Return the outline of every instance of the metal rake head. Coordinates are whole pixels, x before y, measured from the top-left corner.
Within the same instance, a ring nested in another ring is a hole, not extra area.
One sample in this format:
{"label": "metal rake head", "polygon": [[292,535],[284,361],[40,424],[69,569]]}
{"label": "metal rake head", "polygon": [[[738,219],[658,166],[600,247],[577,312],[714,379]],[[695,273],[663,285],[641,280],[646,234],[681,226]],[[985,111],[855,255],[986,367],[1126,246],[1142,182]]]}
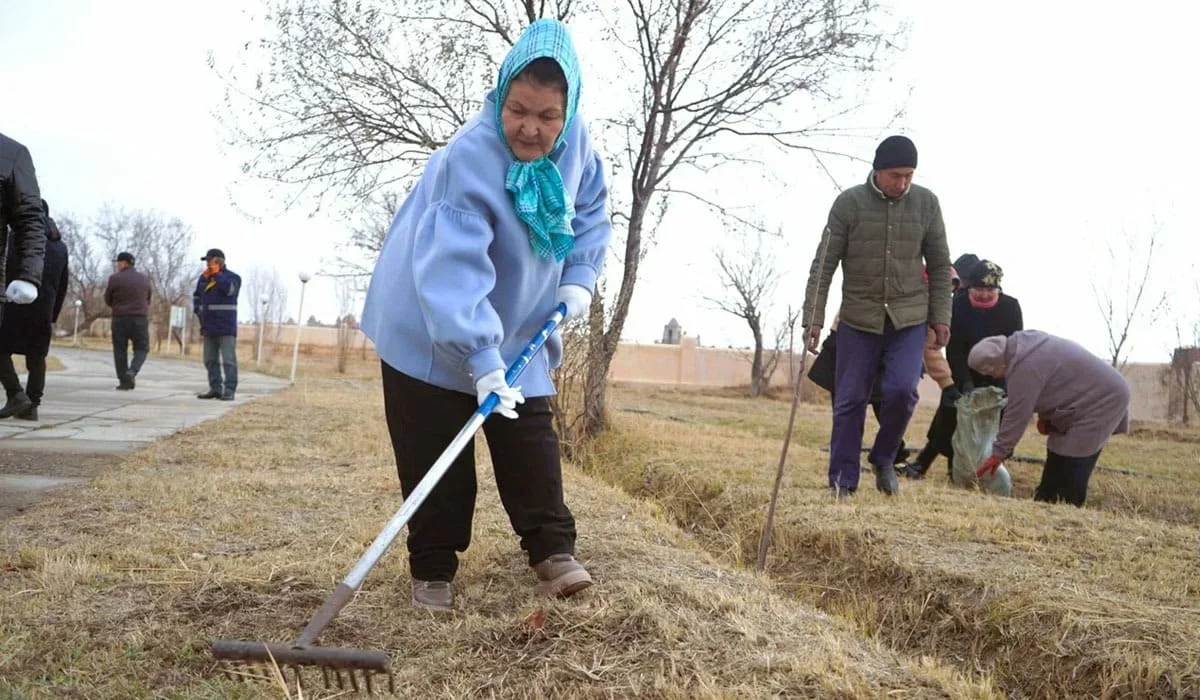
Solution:
{"label": "metal rake head", "polygon": [[[386,653],[378,651],[321,647],[298,647],[250,642],[218,641],[213,644],[212,652],[222,665],[221,670],[226,677],[244,682],[257,681],[292,684],[298,689],[312,686],[304,682],[302,670],[309,667],[319,670],[324,689],[372,693],[381,692],[395,693],[394,676],[389,667]],[[386,676],[386,683],[382,683],[381,675]]]}

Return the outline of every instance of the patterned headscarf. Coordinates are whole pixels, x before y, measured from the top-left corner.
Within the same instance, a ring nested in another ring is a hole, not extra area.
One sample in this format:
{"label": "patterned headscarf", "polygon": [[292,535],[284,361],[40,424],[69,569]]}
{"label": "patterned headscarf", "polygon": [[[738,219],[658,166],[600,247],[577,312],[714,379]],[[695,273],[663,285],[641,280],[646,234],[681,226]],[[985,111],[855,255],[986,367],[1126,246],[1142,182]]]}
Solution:
{"label": "patterned headscarf", "polygon": [[[575,215],[574,203],[566,189],[556,164],[547,155],[534,161],[515,161],[508,170],[505,187],[512,197],[517,215],[527,226],[531,245],[538,256],[544,259],[553,258],[561,263],[574,244],[574,234],[571,223]],[[563,128],[555,142],[554,150],[561,145],[577,111],[580,96],[581,74],[576,54],[566,26],[557,20],[541,19],[532,23],[521,36],[501,65],[497,87],[496,124],[502,138],[509,147],[503,132],[501,113],[511,82],[533,61],[540,58],[551,58],[560,66],[566,78],[568,88]]]}
{"label": "patterned headscarf", "polygon": [[997,288],[1002,286],[1003,270],[999,265],[989,260],[982,260],[972,266],[968,272],[964,281],[968,288],[976,287]]}
{"label": "patterned headscarf", "polygon": [[997,372],[1005,369],[1005,356],[1008,340],[1006,336],[990,336],[978,342],[971,350],[968,356],[968,366],[978,373],[993,377],[997,376]]}

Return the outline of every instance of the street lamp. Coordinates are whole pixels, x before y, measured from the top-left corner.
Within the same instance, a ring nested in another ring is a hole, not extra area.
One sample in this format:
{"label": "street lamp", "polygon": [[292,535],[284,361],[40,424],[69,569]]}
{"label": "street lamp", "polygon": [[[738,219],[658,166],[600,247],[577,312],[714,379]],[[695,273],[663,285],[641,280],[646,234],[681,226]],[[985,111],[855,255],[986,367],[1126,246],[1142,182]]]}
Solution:
{"label": "street lamp", "polygon": [[256,358],[256,365],[261,367],[263,348],[263,337],[265,333],[265,327],[267,311],[269,303],[269,299],[265,298],[261,300],[261,309],[260,326],[258,338],[258,346]]}
{"label": "street lamp", "polygon": [[300,340],[300,334],[302,326],[303,312],[303,306],[306,284],[312,277],[306,272],[301,272],[298,277],[302,284],[294,342],[290,381],[294,384],[296,375]]}
{"label": "street lamp", "polygon": [[82,300],[76,299],[73,304],[75,310],[74,327],[73,346],[78,346],[79,312],[82,305]]}

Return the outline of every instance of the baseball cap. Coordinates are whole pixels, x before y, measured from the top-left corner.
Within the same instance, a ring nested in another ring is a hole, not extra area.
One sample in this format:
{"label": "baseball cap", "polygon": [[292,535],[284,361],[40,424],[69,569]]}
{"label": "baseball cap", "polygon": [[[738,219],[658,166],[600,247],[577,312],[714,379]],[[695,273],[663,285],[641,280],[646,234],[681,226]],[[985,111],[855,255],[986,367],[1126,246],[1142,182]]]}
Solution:
{"label": "baseball cap", "polygon": [[210,259],[216,257],[220,257],[224,259],[225,255],[221,249],[213,248],[208,250],[206,254],[200,259],[206,261]]}
{"label": "baseball cap", "polygon": [[112,262],[125,262],[131,265],[135,265],[135,257],[131,253],[127,252],[120,252]]}

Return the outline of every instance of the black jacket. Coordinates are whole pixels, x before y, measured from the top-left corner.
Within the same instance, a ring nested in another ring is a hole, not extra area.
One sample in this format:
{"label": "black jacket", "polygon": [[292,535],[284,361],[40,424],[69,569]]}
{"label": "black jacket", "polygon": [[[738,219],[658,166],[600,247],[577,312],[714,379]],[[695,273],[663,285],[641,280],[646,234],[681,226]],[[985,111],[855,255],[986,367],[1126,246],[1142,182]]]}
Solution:
{"label": "black jacket", "polygon": [[[6,288],[10,279],[21,279],[38,286],[42,282],[43,259],[47,236],[45,218],[42,208],[40,193],[32,160],[28,150],[17,142],[0,133],[0,257],[9,262],[4,272],[0,272],[0,293]],[[12,248],[8,250],[9,242],[8,230],[12,227]]]}
{"label": "black jacket", "polygon": [[[20,305],[9,303],[5,304],[0,328],[0,353],[42,357],[47,356],[50,344],[53,323],[57,320],[67,294],[69,281],[68,268],[68,251],[60,236],[56,225],[47,217],[47,229],[50,233],[45,242],[44,269],[37,299],[31,304]],[[9,275],[14,272],[16,261],[9,261]]]}
{"label": "black jacket", "polygon": [[972,348],[984,338],[997,335],[1008,336],[1023,329],[1023,317],[1020,305],[1017,299],[1002,293],[996,305],[990,309],[978,309],[971,306],[968,293],[964,290],[954,296],[952,311],[951,336],[946,349],[947,360],[950,366],[955,385],[961,390],[991,386],[1005,387],[1004,381],[974,372],[968,367],[968,357]]}

